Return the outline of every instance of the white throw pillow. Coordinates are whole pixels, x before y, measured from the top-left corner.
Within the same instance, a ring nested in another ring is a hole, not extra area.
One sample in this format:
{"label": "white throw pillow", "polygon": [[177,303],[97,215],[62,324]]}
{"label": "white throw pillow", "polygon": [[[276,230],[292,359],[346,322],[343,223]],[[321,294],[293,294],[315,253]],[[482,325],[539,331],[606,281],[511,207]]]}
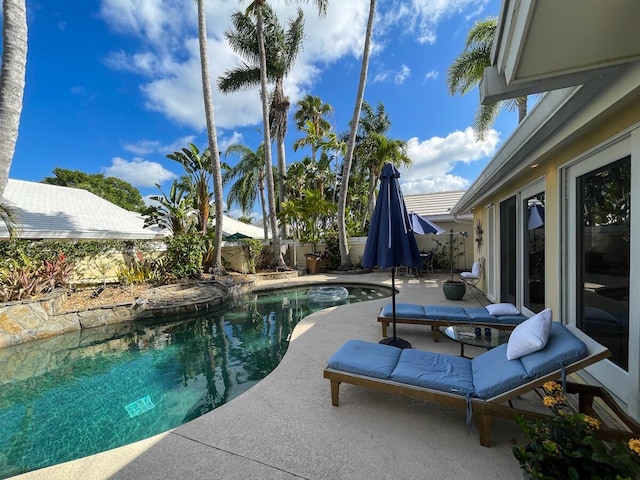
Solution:
{"label": "white throw pillow", "polygon": [[516,359],[544,348],[548,340],[552,319],[552,310],[548,308],[539,313],[520,324],[514,329],[508,341],[506,354],[508,360]]}
{"label": "white throw pillow", "polygon": [[520,313],[518,309],[512,304],[508,303],[499,303],[495,304],[490,304],[485,307],[489,313],[489,314],[497,316],[506,315],[516,315]]}

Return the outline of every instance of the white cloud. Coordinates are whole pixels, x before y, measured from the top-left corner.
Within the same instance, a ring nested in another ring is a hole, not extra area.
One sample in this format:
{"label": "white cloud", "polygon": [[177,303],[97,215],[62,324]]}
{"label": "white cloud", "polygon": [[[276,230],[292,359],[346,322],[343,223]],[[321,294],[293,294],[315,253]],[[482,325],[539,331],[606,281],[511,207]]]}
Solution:
{"label": "white cloud", "polygon": [[400,69],[400,71],[396,72],[395,77],[394,75],[394,80],[396,84],[400,84],[404,83],[405,80],[410,77],[411,71],[409,67],[403,64]]}
{"label": "white cloud", "polygon": [[472,128],[468,127],[463,131],[455,131],[444,137],[434,137],[421,141],[416,136],[407,141],[407,148],[408,156],[413,160],[413,166],[403,172],[400,180],[404,194],[426,193],[436,191],[448,191],[465,189],[470,185],[471,180],[450,174],[458,162],[467,164],[482,160],[488,160],[496,151],[499,141],[499,133],[493,129],[488,132],[484,141],[476,142]]}
{"label": "white cloud", "polygon": [[436,33],[439,23],[455,14],[474,9],[468,18],[481,15],[489,0],[412,0],[408,2],[392,2],[392,8],[382,14],[382,23],[389,25],[402,25],[406,34],[414,36],[417,42],[423,44],[434,44],[437,37]]}
{"label": "white cloud", "polygon": [[180,150],[185,147],[190,143],[193,143],[196,137],[195,135],[187,135],[189,136],[182,137],[167,145],[157,140],[153,140],[143,139],[133,143],[127,143],[123,144],[123,149],[136,155],[147,155],[151,153],[159,153],[165,155]]}
{"label": "white cloud", "polygon": [[138,158],[134,158],[131,162],[119,157],[112,158],[111,166],[102,168],[102,172],[107,176],[111,176],[119,178],[128,182],[137,187],[153,187],[156,183],[160,184],[163,182],[177,177],[177,175],[166,169],[161,164]]}
{"label": "white cloud", "polygon": [[439,74],[440,73],[436,70],[430,70],[425,76],[425,80],[435,80],[438,78]]}

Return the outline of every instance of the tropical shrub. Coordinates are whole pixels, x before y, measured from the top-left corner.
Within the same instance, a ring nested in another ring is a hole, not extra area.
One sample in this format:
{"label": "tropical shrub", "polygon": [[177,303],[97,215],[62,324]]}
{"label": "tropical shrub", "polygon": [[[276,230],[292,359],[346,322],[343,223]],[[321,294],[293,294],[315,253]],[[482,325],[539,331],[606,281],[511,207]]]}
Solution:
{"label": "tropical shrub", "polygon": [[162,264],[164,271],[165,280],[169,280],[175,278],[195,278],[201,275],[203,271],[203,258],[205,251],[205,244],[202,235],[198,233],[188,233],[171,236],[166,240],[167,248]]}
{"label": "tropical shrub", "polygon": [[124,264],[119,267],[116,274],[119,282],[124,285],[137,284],[155,280],[157,279],[157,265],[147,257],[140,251],[136,249],[133,258],[129,264]]}
{"label": "tropical shrub", "polygon": [[62,287],[66,286],[73,271],[73,265],[61,251],[55,259],[41,261],[40,265],[23,256],[21,258],[21,263],[15,262],[14,266],[3,270],[0,276],[0,298],[1,302],[20,300],[44,293],[52,292],[56,287]]}
{"label": "tropical shrub", "polygon": [[517,416],[516,420],[528,439],[528,443],[523,446],[514,446],[513,455],[519,460],[521,468],[531,477],[545,480],[612,479],[618,480],[636,478],[640,473],[640,440],[634,438],[627,443],[619,441],[607,444],[595,435],[600,427],[600,421],[583,413],[577,413],[568,407],[562,387],[557,382],[546,382],[543,386],[546,395],[543,399],[544,404],[552,410],[552,417],[527,422],[522,416]]}

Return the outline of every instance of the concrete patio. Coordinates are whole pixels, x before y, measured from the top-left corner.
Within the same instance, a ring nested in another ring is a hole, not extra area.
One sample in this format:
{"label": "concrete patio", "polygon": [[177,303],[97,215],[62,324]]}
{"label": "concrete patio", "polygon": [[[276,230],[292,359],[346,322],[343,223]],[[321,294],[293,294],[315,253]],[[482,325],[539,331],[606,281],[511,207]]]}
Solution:
{"label": "concrete patio", "polygon": [[[349,385],[342,385],[339,408],[331,405],[329,383],[322,375],[328,357],[349,338],[379,341],[382,332],[375,316],[389,298],[331,308],[310,315],[297,325],[283,361],[270,375],[248,391],[221,407],[183,426],[140,442],[74,461],[14,477],[22,479],[201,479],[403,479],[511,479],[523,477],[519,465],[512,453],[513,442],[523,440],[514,421],[494,420],[491,448],[480,447],[477,431],[467,435],[464,412],[405,398],[380,393]],[[447,304],[440,285],[446,277],[435,275],[431,279],[399,277],[396,282],[398,303]],[[352,283],[391,283],[388,272],[376,272],[365,275],[313,275],[291,280],[262,281],[260,288],[321,281]],[[429,328],[399,325],[397,335],[411,342],[414,348],[459,354],[459,345],[446,338],[435,344]],[[478,304],[469,292],[457,305],[468,306]],[[467,346],[464,353],[473,356],[484,350]]]}

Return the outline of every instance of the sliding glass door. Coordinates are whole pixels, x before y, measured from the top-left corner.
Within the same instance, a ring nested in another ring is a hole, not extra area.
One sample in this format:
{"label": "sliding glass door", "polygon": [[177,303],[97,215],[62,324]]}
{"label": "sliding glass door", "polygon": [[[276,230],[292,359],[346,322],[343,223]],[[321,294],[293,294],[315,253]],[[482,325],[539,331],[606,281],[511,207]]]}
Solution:
{"label": "sliding glass door", "polygon": [[612,353],[610,360],[624,370],[628,370],[629,332],[629,289],[630,267],[631,200],[631,157],[629,156],[579,176],[576,180],[576,234],[577,271],[576,300],[577,326],[595,340],[609,348]]}

